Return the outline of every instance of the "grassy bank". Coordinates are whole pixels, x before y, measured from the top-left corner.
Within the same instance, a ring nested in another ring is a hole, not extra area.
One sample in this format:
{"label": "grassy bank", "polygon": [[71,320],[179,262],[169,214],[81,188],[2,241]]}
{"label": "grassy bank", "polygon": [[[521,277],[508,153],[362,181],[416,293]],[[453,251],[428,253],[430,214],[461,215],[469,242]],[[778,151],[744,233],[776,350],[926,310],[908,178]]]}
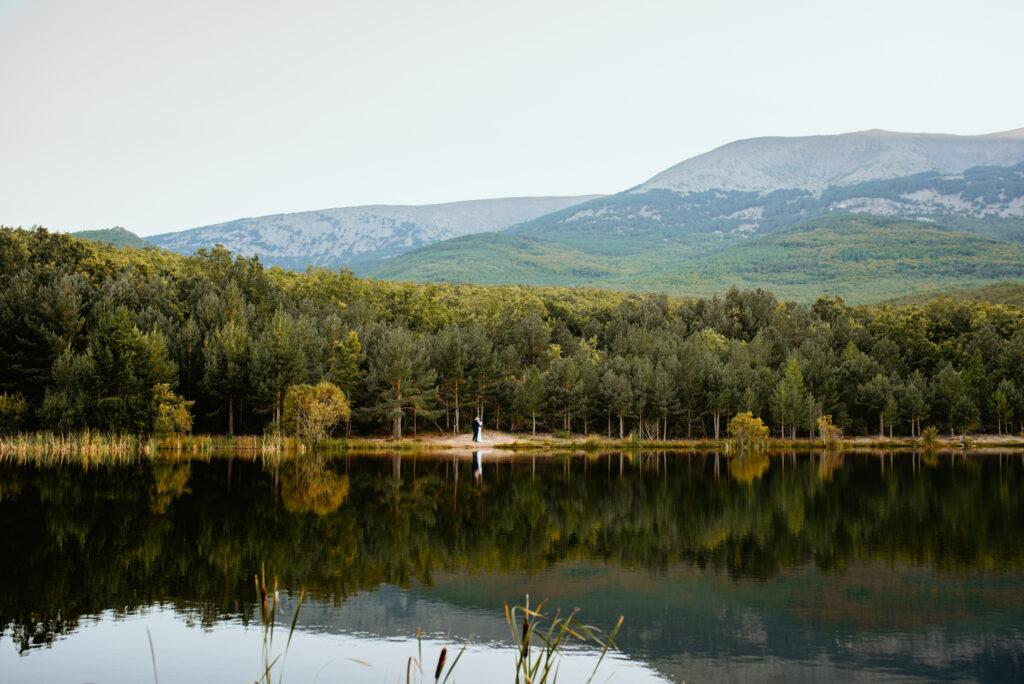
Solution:
{"label": "grassy bank", "polygon": [[[310,453],[310,449],[293,437],[274,435],[188,435],[161,437],[142,437],[131,435],[110,435],[89,430],[78,433],[60,434],[45,432],[0,436],[0,458],[11,460],[42,458],[53,462],[128,461],[142,457],[181,458],[198,458],[228,454],[242,458],[301,457]],[[333,438],[316,445],[316,453],[327,457],[350,453],[412,453],[465,452],[474,450],[516,452],[684,451],[699,452],[729,452],[731,443],[726,439],[687,439],[657,440],[621,439],[590,435],[541,435],[497,433],[485,443],[474,443],[465,435],[425,434],[397,440],[379,437]],[[939,437],[931,448],[942,450],[1024,449],[1024,436],[979,434],[968,436],[966,447],[959,437]],[[926,447],[921,440],[907,437],[881,438],[876,436],[847,438],[841,441],[840,448],[852,450],[874,449],[916,451]],[[816,453],[824,449],[820,440],[807,438],[787,439],[769,439],[768,450]]]}

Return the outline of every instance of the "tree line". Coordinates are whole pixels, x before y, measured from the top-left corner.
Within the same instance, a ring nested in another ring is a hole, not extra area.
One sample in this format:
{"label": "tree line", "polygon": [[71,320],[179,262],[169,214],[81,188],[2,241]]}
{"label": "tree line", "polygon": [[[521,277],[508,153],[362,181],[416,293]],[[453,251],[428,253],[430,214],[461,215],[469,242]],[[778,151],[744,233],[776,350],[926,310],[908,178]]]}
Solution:
{"label": "tree line", "polygon": [[1024,412],[1024,311],[1012,306],[941,299],[918,307],[848,306],[839,298],[823,297],[809,305],[778,301],[769,291],[732,289],[719,296],[700,299],[588,289],[397,283],[356,278],[348,271],[266,269],[257,259],[234,256],[221,247],[187,257],[152,249],[112,248],[44,230],[0,229],[0,430],[149,432],[187,430],[233,434],[271,432],[281,425],[289,386],[328,382],[340,388],[352,409],[347,431],[399,436],[422,431],[463,432],[476,414],[493,430],[552,431],[654,439],[723,437],[729,418],[744,410],[762,418],[780,437],[814,436],[823,414],[850,434],[919,435],[926,425],[954,431],[1018,432]]}

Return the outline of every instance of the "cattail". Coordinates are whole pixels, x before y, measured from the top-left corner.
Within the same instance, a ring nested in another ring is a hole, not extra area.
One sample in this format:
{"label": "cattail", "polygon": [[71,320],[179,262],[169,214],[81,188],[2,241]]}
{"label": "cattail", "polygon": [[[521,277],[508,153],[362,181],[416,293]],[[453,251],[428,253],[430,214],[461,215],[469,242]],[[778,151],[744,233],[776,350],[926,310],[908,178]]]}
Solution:
{"label": "cattail", "polygon": [[435,682],[440,679],[441,674],[442,674],[446,659],[447,649],[443,647],[440,654],[437,666],[435,672]]}

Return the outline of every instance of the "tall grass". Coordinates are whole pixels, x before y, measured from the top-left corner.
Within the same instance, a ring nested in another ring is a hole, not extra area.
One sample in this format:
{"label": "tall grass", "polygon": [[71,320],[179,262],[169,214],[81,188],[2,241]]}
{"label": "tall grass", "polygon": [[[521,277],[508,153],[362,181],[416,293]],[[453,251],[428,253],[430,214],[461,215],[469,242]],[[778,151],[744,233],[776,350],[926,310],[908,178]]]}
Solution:
{"label": "tall grass", "polygon": [[515,663],[515,684],[546,684],[557,681],[557,664],[559,652],[570,642],[575,641],[600,647],[600,652],[593,670],[587,680],[588,684],[592,681],[609,650],[615,647],[614,640],[625,620],[621,615],[612,631],[606,634],[596,627],[584,624],[577,620],[579,609],[574,609],[568,616],[562,617],[560,611],[551,616],[542,613],[543,602],[531,610],[528,594],[523,605],[510,608],[506,603],[505,610],[506,621],[510,628],[517,651]]}
{"label": "tall grass", "polygon": [[[543,613],[543,602],[531,608],[529,594],[523,604],[511,607],[505,603],[505,619],[511,631],[515,657],[514,683],[519,684],[553,684],[557,681],[559,656],[569,644],[590,645],[600,649],[586,683],[592,682],[609,651],[616,648],[614,641],[624,622],[624,617],[620,616],[615,626],[609,634],[596,627],[582,623],[578,618],[579,610],[575,609],[564,617],[559,610],[553,616]],[[260,574],[254,577],[259,602],[262,635],[261,672],[254,684],[273,684],[275,672],[278,684],[283,681],[284,664],[296,627],[305,596],[304,590],[300,590],[299,599],[290,621],[284,649],[274,654],[274,633],[281,601],[276,577],[272,586],[268,586],[265,569],[261,568]],[[447,647],[442,647],[433,671],[434,684],[448,683],[466,649],[464,645],[454,659],[449,661]],[[422,681],[427,674],[424,669],[422,630],[417,630],[417,655],[406,660],[406,684]],[[364,661],[354,660],[365,665]]]}
{"label": "tall grass", "polygon": [[284,649],[278,654],[274,655],[274,634],[278,609],[281,603],[277,579],[275,578],[272,587],[268,587],[265,568],[261,567],[260,575],[254,577],[257,594],[259,598],[262,635],[262,664],[260,677],[255,681],[259,684],[272,684],[272,675],[276,666],[279,684],[283,679],[284,661],[290,646],[305,596],[304,589],[300,589],[299,600],[291,620]]}

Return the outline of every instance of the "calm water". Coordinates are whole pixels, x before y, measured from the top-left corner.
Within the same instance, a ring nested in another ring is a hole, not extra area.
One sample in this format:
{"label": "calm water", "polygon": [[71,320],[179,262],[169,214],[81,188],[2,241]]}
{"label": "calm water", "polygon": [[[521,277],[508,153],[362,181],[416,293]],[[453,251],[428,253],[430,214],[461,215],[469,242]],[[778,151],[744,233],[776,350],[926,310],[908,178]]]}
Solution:
{"label": "calm water", "polygon": [[[424,628],[424,658],[432,664],[441,646],[469,645],[454,679],[467,683],[512,675],[502,604],[527,594],[563,608],[579,607],[586,622],[609,628],[624,613],[619,653],[602,667],[597,681],[822,680],[1022,680],[1024,670],[1024,456],[1018,453],[968,457],[861,454],[735,459],[705,455],[660,454],[496,459],[485,455],[479,475],[468,458],[378,456],[340,460],[323,467],[271,466],[235,459],[93,467],[0,465],[0,682],[152,682],[148,635],[152,635],[160,682],[245,681],[258,677],[261,641],[252,578],[263,562],[288,591],[304,586],[309,594],[285,668],[285,682],[404,682],[406,658],[416,655],[415,630]],[[564,658],[561,681],[578,681],[593,666],[592,654],[575,650]]]}

